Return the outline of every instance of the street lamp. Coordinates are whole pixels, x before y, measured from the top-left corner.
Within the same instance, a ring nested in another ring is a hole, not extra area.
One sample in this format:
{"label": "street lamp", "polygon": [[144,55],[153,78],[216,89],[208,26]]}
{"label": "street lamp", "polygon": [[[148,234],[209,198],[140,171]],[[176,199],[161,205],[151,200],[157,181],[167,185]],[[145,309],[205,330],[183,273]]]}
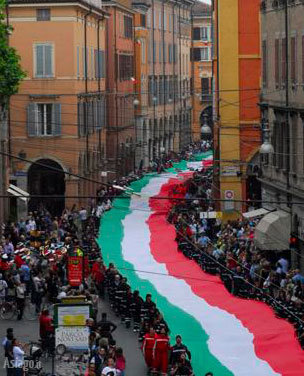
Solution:
{"label": "street lamp", "polygon": [[140,102],[139,101],[136,97],[133,102],[133,104],[136,108],[138,106]]}
{"label": "street lamp", "polygon": [[274,153],[274,149],[269,139],[270,139],[270,131],[268,125],[268,123],[264,123],[266,124],[266,127],[263,129],[262,129],[264,136],[264,141],[259,150],[260,154],[270,154]]}
{"label": "street lamp", "polygon": [[208,124],[208,116],[205,112],[205,114],[203,114],[203,124],[201,128],[201,133],[202,137],[204,134],[205,136],[213,134],[212,133],[212,131],[209,125]]}

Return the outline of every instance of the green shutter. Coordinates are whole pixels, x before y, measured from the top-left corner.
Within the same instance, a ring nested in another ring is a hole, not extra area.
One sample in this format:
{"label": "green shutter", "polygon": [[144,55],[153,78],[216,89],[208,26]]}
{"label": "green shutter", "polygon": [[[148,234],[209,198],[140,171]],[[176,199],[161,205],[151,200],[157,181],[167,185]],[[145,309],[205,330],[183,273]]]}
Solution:
{"label": "green shutter", "polygon": [[61,134],[61,105],[60,103],[57,103],[53,104],[53,135],[56,136],[60,136]]}

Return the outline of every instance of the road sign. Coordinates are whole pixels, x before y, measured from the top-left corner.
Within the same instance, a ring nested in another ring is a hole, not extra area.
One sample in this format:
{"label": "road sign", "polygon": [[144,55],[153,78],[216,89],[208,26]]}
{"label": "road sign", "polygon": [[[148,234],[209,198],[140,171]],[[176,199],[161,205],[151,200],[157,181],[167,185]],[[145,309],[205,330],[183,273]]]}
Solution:
{"label": "road sign", "polygon": [[225,190],[224,195],[224,197],[226,201],[224,203],[224,210],[227,211],[233,211],[234,209],[234,191],[232,190]]}

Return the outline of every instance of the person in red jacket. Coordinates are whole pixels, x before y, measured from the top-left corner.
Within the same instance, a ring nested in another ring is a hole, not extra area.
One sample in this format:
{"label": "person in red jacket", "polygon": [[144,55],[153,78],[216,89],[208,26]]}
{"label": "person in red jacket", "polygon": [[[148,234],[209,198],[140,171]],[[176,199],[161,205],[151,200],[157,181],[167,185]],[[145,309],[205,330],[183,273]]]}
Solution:
{"label": "person in red jacket", "polygon": [[20,252],[15,252],[14,262],[16,265],[17,269],[20,269],[21,267],[24,263],[24,262],[19,253]]}
{"label": "person in red jacket", "polygon": [[92,267],[92,271],[91,271],[93,282],[94,280],[97,289],[101,298],[105,297],[104,296],[104,286],[105,272],[105,268],[103,264],[101,259],[99,257],[94,263]]}
{"label": "person in red jacket", "polygon": [[153,352],[155,341],[155,335],[156,337],[155,331],[153,327],[150,327],[149,333],[144,334],[144,338],[143,342],[142,349],[146,364],[149,369],[153,367]]}
{"label": "person in red jacket", "polygon": [[166,333],[166,329],[162,327],[160,334],[156,334],[155,337],[155,342],[153,352],[154,363],[154,367],[153,371],[156,372],[161,372],[161,375],[167,375],[168,369],[168,359],[170,347],[169,340],[169,338]]}

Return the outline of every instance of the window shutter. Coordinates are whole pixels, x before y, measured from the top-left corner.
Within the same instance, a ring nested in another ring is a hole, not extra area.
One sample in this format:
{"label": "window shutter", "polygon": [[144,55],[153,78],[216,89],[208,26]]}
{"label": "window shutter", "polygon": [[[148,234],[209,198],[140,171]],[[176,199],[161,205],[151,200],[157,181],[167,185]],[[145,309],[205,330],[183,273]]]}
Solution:
{"label": "window shutter", "polygon": [[106,60],[105,51],[101,51],[102,59],[102,78],[105,78],[106,74]]}
{"label": "window shutter", "polygon": [[61,105],[60,103],[56,103],[54,104],[53,105],[53,120],[52,118],[53,126],[53,135],[56,136],[60,136],[61,134]]}
{"label": "window shutter", "polygon": [[82,102],[78,102],[77,105],[78,122],[78,136],[81,137],[82,135],[82,131],[83,115],[83,109]]}
{"label": "window shutter", "polygon": [[36,115],[37,107],[35,103],[30,103],[27,108],[27,131],[28,137],[33,137],[37,136],[36,131]]}
{"label": "window shutter", "polygon": [[80,48],[81,47],[77,46],[77,78],[81,77],[80,76]]}
{"label": "window shutter", "polygon": [[44,70],[43,62],[44,46],[42,45],[37,45],[35,46],[36,64],[36,69],[35,76],[39,77],[43,76]]}
{"label": "window shutter", "polygon": [[99,78],[98,65],[98,52],[95,48],[94,52],[94,56],[95,72],[95,78],[97,79]]}
{"label": "window shutter", "polygon": [[54,76],[53,71],[53,46],[51,45],[45,45],[44,47],[45,71],[45,76],[50,77]]}

